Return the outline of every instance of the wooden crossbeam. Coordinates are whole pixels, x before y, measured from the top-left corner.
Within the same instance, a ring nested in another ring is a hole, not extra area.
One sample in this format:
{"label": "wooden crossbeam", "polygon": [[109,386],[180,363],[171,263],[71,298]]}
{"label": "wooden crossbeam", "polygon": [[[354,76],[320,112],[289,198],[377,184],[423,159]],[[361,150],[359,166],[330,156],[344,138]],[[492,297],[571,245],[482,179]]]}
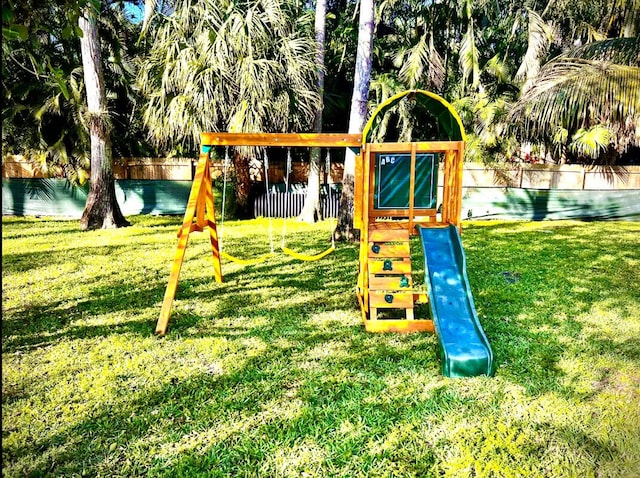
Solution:
{"label": "wooden crossbeam", "polygon": [[420,153],[427,152],[437,152],[460,151],[464,150],[464,142],[460,141],[429,141],[425,142],[401,143],[371,143],[366,145],[371,153],[411,153],[414,148],[416,152]]}
{"label": "wooden crossbeam", "polygon": [[204,146],[264,146],[319,147],[361,147],[362,134],[323,133],[227,133],[205,132],[201,134],[201,144]]}

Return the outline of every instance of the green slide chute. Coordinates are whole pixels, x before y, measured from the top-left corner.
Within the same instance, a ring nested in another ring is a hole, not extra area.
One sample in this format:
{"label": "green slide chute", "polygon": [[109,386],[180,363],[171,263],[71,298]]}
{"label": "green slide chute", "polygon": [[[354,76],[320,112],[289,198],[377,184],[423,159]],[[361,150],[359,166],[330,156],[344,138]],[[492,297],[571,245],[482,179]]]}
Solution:
{"label": "green slide chute", "polygon": [[466,270],[465,257],[457,227],[451,225],[447,227],[418,227],[425,261],[425,278],[429,291],[429,301],[439,344],[439,353],[444,377],[469,377],[481,375],[492,375],[494,370],[493,352],[477,316]]}

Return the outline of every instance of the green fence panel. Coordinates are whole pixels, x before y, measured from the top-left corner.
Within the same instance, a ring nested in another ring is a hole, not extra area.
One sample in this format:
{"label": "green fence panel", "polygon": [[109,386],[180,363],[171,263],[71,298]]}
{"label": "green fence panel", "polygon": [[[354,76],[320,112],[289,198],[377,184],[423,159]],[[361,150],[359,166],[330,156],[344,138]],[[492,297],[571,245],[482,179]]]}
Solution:
{"label": "green fence panel", "polygon": [[[29,216],[43,216],[80,218],[86,202],[88,186],[72,186],[68,181],[61,179],[2,179],[2,207],[3,215]],[[117,200],[124,215],[146,214],[169,215],[180,215],[184,214],[192,182],[188,181],[160,180],[119,180],[115,182]]]}
{"label": "green fence panel", "polygon": [[[640,189],[620,190],[576,190],[501,188],[464,188],[462,217],[468,219],[498,219],[543,220],[563,219],[640,221]],[[80,218],[87,198],[88,186],[74,188],[67,181],[59,179],[2,179],[2,215],[63,217]],[[169,215],[184,215],[192,182],[169,180],[117,180],[116,185],[116,195],[124,215],[146,214]],[[404,182],[397,178],[402,187],[390,184],[391,194],[383,197],[383,205],[390,204],[394,207],[408,207],[408,181]],[[418,197],[429,198],[431,194],[416,188],[416,207],[423,207]],[[220,206],[220,194],[215,191],[217,211]],[[435,177],[428,180],[421,179],[419,183],[430,184]],[[228,190],[228,203],[233,194]],[[418,168],[421,172],[427,168]]]}
{"label": "green fence panel", "polygon": [[464,192],[462,217],[469,219],[508,219],[541,220],[573,219],[588,220],[613,220],[640,221],[640,189],[624,190],[572,190],[505,188],[466,188]]}

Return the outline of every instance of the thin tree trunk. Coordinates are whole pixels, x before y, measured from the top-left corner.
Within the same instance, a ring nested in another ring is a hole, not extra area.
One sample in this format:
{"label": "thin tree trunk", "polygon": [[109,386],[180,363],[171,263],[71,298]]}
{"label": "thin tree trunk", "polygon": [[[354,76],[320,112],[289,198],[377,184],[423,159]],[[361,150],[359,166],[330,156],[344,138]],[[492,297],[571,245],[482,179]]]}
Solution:
{"label": "thin tree trunk", "polygon": [[[323,122],[322,118],[323,112],[323,98],[325,78],[325,67],[324,63],[325,49],[327,0],[317,0],[316,4],[315,19],[315,35],[317,46],[317,66],[318,70],[317,81],[317,87],[321,103],[319,107],[316,111],[313,127],[313,133],[322,133]],[[298,219],[310,223],[315,222],[323,217],[320,199],[321,198],[320,185],[321,151],[319,147],[313,147],[310,153],[310,165],[308,179],[307,192],[304,205]]]}
{"label": "thin tree trunk", "polygon": [[91,143],[91,162],[90,189],[83,214],[80,221],[81,230],[124,227],[130,225],[122,213],[116,199],[110,132],[111,128],[107,110],[96,15],[90,3],[79,18],[78,23],[83,35],[80,40],[86,92],[87,98],[88,119]]}
{"label": "thin tree trunk", "polygon": [[[374,17],[374,0],[361,0],[358,41],[354,80],[354,88],[352,97],[348,133],[361,133],[365,123],[367,112],[367,107],[372,61],[372,52]],[[338,215],[338,222],[335,233],[335,239],[351,241],[358,239],[356,231],[353,227],[354,209],[355,153],[350,149],[346,150],[339,210]]]}
{"label": "thin tree trunk", "polygon": [[[251,194],[251,178],[250,174],[249,161],[246,155],[234,152],[235,189],[236,207],[236,213],[239,218],[244,219],[252,217]],[[264,174],[269,174],[266,170]]]}

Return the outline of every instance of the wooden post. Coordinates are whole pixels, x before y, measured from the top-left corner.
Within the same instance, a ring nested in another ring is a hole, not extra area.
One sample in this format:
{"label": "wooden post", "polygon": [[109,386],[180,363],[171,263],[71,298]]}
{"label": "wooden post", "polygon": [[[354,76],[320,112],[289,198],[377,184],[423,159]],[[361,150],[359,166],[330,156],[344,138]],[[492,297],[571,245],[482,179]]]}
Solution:
{"label": "wooden post", "polygon": [[444,156],[445,156],[444,167],[443,192],[442,209],[441,216],[441,220],[444,224],[449,223],[450,217],[450,207],[452,170],[451,164],[452,160],[451,150],[446,150]]}
{"label": "wooden post", "polygon": [[[214,277],[217,282],[222,282],[220,258],[217,231],[215,225],[215,214],[208,153],[201,153],[197,166],[194,181],[191,189],[183,223],[178,234],[179,238],[169,279],[155,332],[159,335],[165,335],[167,330],[170,315],[177,288],[180,273],[184,258],[189,236],[192,230],[200,230],[205,226],[209,226],[211,244],[214,263]],[[197,216],[196,223],[194,228],[194,220]]]}
{"label": "wooden post", "polygon": [[457,159],[457,170],[456,174],[457,188],[457,202],[455,214],[456,222],[458,229],[460,233],[462,232],[461,223],[462,223],[461,218],[462,209],[463,187],[464,161],[464,142],[460,141],[458,143],[458,148],[456,153]]}
{"label": "wooden post", "polygon": [[359,284],[362,294],[363,317],[366,317],[369,311],[368,274],[368,248],[370,217],[370,200],[370,192],[373,188],[371,182],[374,176],[371,172],[371,168],[375,155],[372,151],[369,144],[364,144],[361,153],[364,171],[362,177],[362,228],[360,232],[360,248],[359,255],[360,257]]}
{"label": "wooden post", "polygon": [[416,143],[411,143],[410,170],[409,200],[408,231],[410,236],[414,234],[413,229],[414,218],[415,192],[416,159]]}

